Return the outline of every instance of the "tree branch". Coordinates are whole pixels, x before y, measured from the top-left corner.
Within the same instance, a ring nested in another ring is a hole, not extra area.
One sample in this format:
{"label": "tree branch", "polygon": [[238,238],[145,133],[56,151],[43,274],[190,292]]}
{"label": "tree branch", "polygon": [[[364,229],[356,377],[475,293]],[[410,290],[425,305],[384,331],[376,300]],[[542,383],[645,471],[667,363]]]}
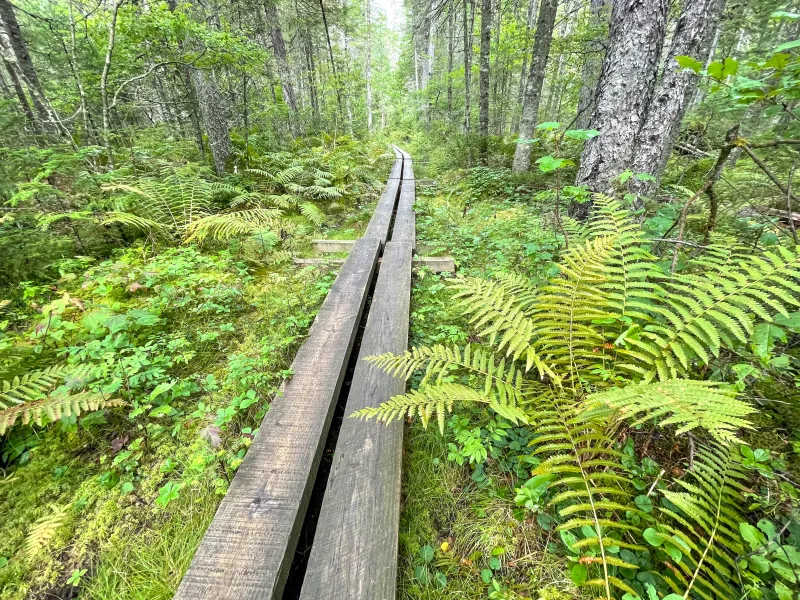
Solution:
{"label": "tree branch", "polygon": [[109,110],[115,108],[118,103],[118,99],[119,95],[126,86],[147,77],[157,69],[171,64],[187,66],[193,66],[205,53],[207,49],[203,49],[203,51],[194,59],[190,62],[176,61],[166,61],[154,64],[153,66],[144,73],[133,77],[126,80],[121,83],[114,94]]}

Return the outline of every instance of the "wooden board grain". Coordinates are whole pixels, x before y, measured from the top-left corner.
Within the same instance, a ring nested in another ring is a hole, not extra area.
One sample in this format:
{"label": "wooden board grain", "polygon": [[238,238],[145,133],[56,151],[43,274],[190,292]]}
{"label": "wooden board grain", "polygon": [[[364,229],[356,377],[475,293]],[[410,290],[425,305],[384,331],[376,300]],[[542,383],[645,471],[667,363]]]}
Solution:
{"label": "wooden board grain", "polygon": [[295,374],[285,387],[283,395],[274,399],[256,437],[205,535],[175,596],[179,600],[201,599],[276,600],[281,597],[336,404],[380,249],[380,240],[363,238],[356,242],[320,310],[305,342],[298,352],[292,366]]}
{"label": "wooden board grain", "polygon": [[364,234],[364,237],[376,238],[380,240],[382,244],[387,241],[400,186],[400,179],[402,175],[403,163],[402,157],[395,160],[390,176]]}
{"label": "wooden board grain", "polygon": [[413,162],[409,154],[399,148],[394,148],[403,155],[403,166],[401,186],[391,238],[392,241],[407,242],[412,245],[412,250],[416,250],[415,223],[415,213],[413,209],[416,191],[413,169]]}
{"label": "wooden board grain", "polygon": [[402,421],[386,425],[347,418],[352,412],[367,406],[374,406],[405,390],[405,380],[387,374],[364,361],[365,357],[387,352],[401,353],[407,349],[411,272],[411,244],[392,241],[386,244],[363,339],[347,402],[344,421],[340,430],[333,461],[301,594],[301,600],[395,600],[402,452]]}

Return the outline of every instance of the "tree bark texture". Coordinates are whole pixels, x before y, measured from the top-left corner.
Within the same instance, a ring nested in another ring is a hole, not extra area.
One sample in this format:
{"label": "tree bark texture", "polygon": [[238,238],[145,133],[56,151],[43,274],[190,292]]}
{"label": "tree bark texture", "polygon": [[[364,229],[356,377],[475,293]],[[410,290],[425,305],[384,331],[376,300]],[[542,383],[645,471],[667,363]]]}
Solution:
{"label": "tree bark texture", "polygon": [[196,96],[203,125],[208,137],[208,144],[211,151],[214,167],[217,174],[221,175],[225,172],[227,163],[232,151],[227,115],[223,98],[213,78],[203,70],[192,68],[190,76],[193,88]]}
{"label": "tree bark texture", "polygon": [[[618,0],[613,4],[608,51],[604,61],[597,95],[592,127],[600,131],[600,135],[587,140],[575,184],[587,186],[593,192],[611,193],[614,189],[614,180],[623,172],[629,168],[633,158],[636,137],[645,121],[655,85],[657,70],[665,33],[668,0]],[[591,203],[572,203],[569,214],[584,220],[591,209]]]}
{"label": "tree bark texture", "polygon": [[481,161],[485,163],[488,159],[489,110],[490,78],[490,56],[492,13],[492,0],[482,0],[481,5],[480,53],[479,62],[479,128]]}
{"label": "tree bark texture", "polygon": [[[522,116],[519,131],[519,140],[525,140],[530,139],[534,131],[551,44],[558,4],[558,0],[542,0],[540,8],[530,66],[530,70],[527,78],[523,102]],[[530,163],[531,144],[521,142],[516,145],[513,167],[513,172],[524,172],[528,170]]]}
{"label": "tree bark texture", "polygon": [[473,23],[470,14],[474,0],[463,0],[464,32],[464,84],[465,88],[464,129],[465,134],[469,135],[471,131],[470,106],[471,84],[471,70],[472,66],[471,62],[472,48]]}
{"label": "tree bark texture", "polygon": [[287,56],[287,52],[276,6],[274,0],[264,0],[263,3],[266,20],[266,24],[269,29],[270,38],[272,43],[272,47],[276,60],[276,64],[284,96],[284,100],[291,112],[297,112],[297,101],[291,76],[291,72]]}
{"label": "tree bark texture", "polygon": [[[581,71],[581,83],[575,129],[587,129],[590,125],[594,108],[594,101],[603,60],[604,46],[602,40],[594,39],[586,42],[584,59]],[[606,14],[607,0],[590,0],[589,7],[590,11],[589,18],[591,26],[596,27],[601,25]]]}
{"label": "tree bark texture", "polygon": [[692,71],[681,68],[675,60],[675,56],[689,56],[700,61],[705,57],[724,8],[725,0],[685,0],[667,57],[668,61],[665,72],[651,102],[646,120],[637,137],[631,170],[635,173],[649,173],[655,180],[641,181],[635,177],[630,179],[631,190],[641,196],[651,195],[656,188],[666,166],[684,115],[697,84],[698,76]]}
{"label": "tree bark texture", "polygon": [[18,22],[12,4],[7,0],[0,0],[0,18],[8,37],[8,41],[12,50],[23,79],[27,84],[33,105],[42,120],[48,120],[46,105],[45,95],[25,42],[22,36]]}

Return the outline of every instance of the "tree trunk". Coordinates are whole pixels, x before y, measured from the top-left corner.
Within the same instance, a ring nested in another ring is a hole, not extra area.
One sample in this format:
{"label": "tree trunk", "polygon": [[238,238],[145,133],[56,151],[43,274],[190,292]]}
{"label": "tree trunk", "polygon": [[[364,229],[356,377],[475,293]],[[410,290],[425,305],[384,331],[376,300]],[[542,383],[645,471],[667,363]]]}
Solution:
{"label": "tree trunk", "polygon": [[481,7],[480,51],[479,62],[479,120],[480,152],[481,162],[485,164],[488,160],[489,111],[490,75],[490,54],[492,10],[492,0],[482,0]]}
{"label": "tree trunk", "polygon": [[454,40],[455,18],[455,3],[451,1],[449,8],[448,19],[448,55],[447,78],[447,105],[448,127],[452,126],[453,97],[452,76],[454,60]]}
{"label": "tree trunk", "polygon": [[310,31],[306,28],[305,35],[305,49],[307,64],[310,101],[312,108],[314,123],[316,127],[319,127],[320,121],[320,116],[319,103],[316,82],[316,67],[314,59],[314,55]]}
{"label": "tree trunk", "polygon": [[367,123],[367,130],[371,133],[373,129],[373,107],[372,92],[371,69],[371,0],[366,0],[365,20],[367,29],[366,34],[365,78],[366,82],[366,101]]}
{"label": "tree trunk", "polygon": [[[519,140],[529,140],[533,133],[536,122],[541,95],[547,64],[558,5],[558,0],[542,0],[540,8],[534,43],[523,101],[522,115],[519,132]],[[513,166],[513,172],[525,172],[529,169],[531,147],[529,143],[519,142],[516,147]]]}
{"label": "tree trunk", "polygon": [[29,103],[23,87],[15,69],[15,65],[3,56],[2,60],[10,79],[16,95],[25,116],[31,127],[35,133],[41,133],[41,127]]}
{"label": "tree trunk", "polygon": [[[593,192],[612,193],[619,175],[630,167],[633,157],[636,136],[644,123],[652,97],[665,31],[668,0],[616,0],[613,6],[608,53],[605,58],[598,89],[592,127],[600,131],[600,135],[587,140],[575,184],[587,186]],[[591,202],[580,203],[574,202],[570,207],[570,215],[585,220],[591,209]]]}
{"label": "tree trunk", "polygon": [[635,173],[649,173],[655,180],[641,181],[635,177],[630,179],[629,188],[640,196],[652,195],[665,169],[684,115],[699,77],[691,71],[681,68],[673,58],[677,56],[689,56],[699,61],[706,55],[708,46],[713,36],[724,7],[725,0],[685,0],[668,55],[668,65],[650,105],[644,125],[638,133],[631,170]]}
{"label": "tree trunk", "polygon": [[333,54],[329,28],[324,4],[324,0],[319,0],[319,2],[326,38],[329,57],[332,71],[337,99],[338,108],[338,112],[340,119],[343,113],[343,109],[340,86]]}
{"label": "tree trunk", "polygon": [[12,50],[23,79],[29,88],[31,99],[34,107],[42,120],[48,120],[48,116],[44,101],[45,95],[21,32],[12,4],[7,0],[0,0],[0,18],[8,37],[8,41]]}
{"label": "tree trunk", "polygon": [[472,46],[473,24],[470,15],[470,9],[474,0],[463,0],[464,14],[464,82],[465,90],[464,95],[465,99],[464,118],[464,131],[467,136],[471,131],[470,113],[471,77],[471,62]]}
{"label": "tree trunk", "polygon": [[523,55],[522,67],[520,73],[519,84],[517,96],[517,105],[520,111],[516,112],[512,124],[512,130],[517,130],[520,122],[525,90],[527,81],[528,63],[528,50],[534,29],[535,21],[537,17],[537,0],[530,0],[526,24],[526,33],[525,52]]}
{"label": "tree trunk", "polygon": [[111,19],[108,26],[108,39],[105,59],[100,81],[100,89],[102,102],[103,136],[103,143],[106,150],[108,165],[111,170],[115,169],[113,150],[111,142],[110,125],[110,109],[108,99],[108,79],[115,42],[116,34],[116,25],[119,9],[124,0],[118,0],[113,4]]}
{"label": "tree trunk", "polygon": [[[602,39],[595,39],[587,42],[584,46],[585,55],[581,71],[581,83],[575,129],[587,129],[590,124],[593,110],[594,100],[603,59],[604,45]],[[607,0],[590,0],[590,10],[589,21],[592,26],[597,27],[603,23]]]}
{"label": "tree trunk", "polygon": [[208,137],[208,144],[211,151],[214,167],[217,174],[221,175],[225,172],[227,163],[232,151],[228,122],[224,101],[216,83],[211,76],[201,69],[192,69],[190,76],[193,88],[197,98],[201,119]]}
{"label": "tree trunk", "polygon": [[283,92],[284,100],[291,113],[296,113],[297,109],[297,102],[291,76],[291,72],[287,57],[287,52],[279,19],[276,5],[274,0],[263,0],[264,11],[272,45],[273,52],[276,58],[276,64]]}

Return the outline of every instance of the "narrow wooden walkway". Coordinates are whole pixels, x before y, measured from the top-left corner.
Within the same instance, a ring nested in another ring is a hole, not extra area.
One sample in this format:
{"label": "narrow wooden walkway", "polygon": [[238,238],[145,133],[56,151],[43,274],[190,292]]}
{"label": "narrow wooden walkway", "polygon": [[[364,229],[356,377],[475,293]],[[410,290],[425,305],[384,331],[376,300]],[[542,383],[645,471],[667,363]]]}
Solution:
{"label": "narrow wooden walkway", "polygon": [[[274,399],[257,435],[216,514],[174,598],[179,599],[282,599],[334,413],[338,402],[365,305],[370,305],[364,334],[345,407],[345,417],[361,407],[377,404],[404,390],[404,382],[370,367],[362,358],[387,351],[402,352],[407,347],[412,249],[414,242],[414,182],[410,156],[395,147],[395,159],[389,179],[364,236],[355,242],[293,363],[294,377],[286,384],[283,395]],[[391,600],[395,595],[402,439],[401,423],[389,428],[345,418],[342,424],[302,586],[302,598]],[[381,252],[383,256],[373,298],[368,297]]]}

